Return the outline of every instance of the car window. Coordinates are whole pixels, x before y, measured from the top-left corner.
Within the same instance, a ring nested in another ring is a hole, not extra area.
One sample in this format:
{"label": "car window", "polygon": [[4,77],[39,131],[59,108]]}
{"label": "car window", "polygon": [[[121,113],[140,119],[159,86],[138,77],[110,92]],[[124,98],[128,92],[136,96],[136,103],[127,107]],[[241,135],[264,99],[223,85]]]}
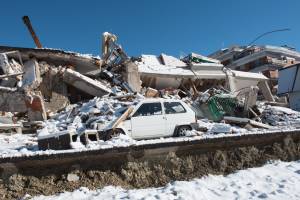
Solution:
{"label": "car window", "polygon": [[186,110],[180,102],[164,102],[165,112],[167,114],[183,113],[187,112],[186,111]]}
{"label": "car window", "polygon": [[161,103],[145,103],[141,105],[138,110],[134,113],[133,117],[140,116],[147,116],[156,115],[160,115],[162,114],[162,110]]}

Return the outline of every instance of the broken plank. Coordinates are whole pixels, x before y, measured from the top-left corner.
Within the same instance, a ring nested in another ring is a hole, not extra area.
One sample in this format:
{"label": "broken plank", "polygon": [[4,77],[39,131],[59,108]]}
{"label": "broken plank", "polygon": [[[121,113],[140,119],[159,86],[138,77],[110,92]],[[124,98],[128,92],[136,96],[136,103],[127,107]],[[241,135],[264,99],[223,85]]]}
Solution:
{"label": "broken plank", "polygon": [[116,96],[110,97],[113,99],[121,99],[126,98],[127,99],[131,98],[136,97],[136,94],[134,93],[128,93],[128,94]]}
{"label": "broken plank", "polygon": [[22,125],[20,124],[4,124],[0,123],[0,130],[4,130],[15,129],[17,133],[22,133]]}
{"label": "broken plank", "polygon": [[267,101],[274,102],[275,100],[272,94],[269,86],[267,81],[260,81],[258,84],[258,86],[262,93],[264,97]]}
{"label": "broken plank", "polygon": [[261,128],[270,129],[273,127],[266,124],[252,120],[251,119],[249,123],[252,125],[252,126]]}
{"label": "broken plank", "polygon": [[17,91],[17,88],[15,87],[8,87],[0,86],[0,91],[3,92],[13,92]]}
{"label": "broken plank", "polygon": [[133,109],[133,107],[129,107],[120,117],[116,120],[112,126],[112,129],[115,129],[122,121],[126,120],[127,117],[132,113]]}
{"label": "broken plank", "polygon": [[99,81],[97,81],[86,76],[81,74],[80,73],[70,69],[66,69],[63,74],[63,81],[72,86],[86,93],[91,95],[100,97],[107,94],[111,93],[111,89],[107,87]]}
{"label": "broken plank", "polygon": [[246,125],[244,124],[249,124],[255,127],[263,128],[267,129],[271,129],[273,127],[266,124],[260,123],[262,122],[257,122],[248,118],[232,117],[228,116],[224,116],[224,120],[229,123],[243,124]]}
{"label": "broken plank", "polygon": [[11,77],[19,76],[20,75],[24,74],[24,72],[22,72],[18,73],[10,74],[0,75],[0,79]]}

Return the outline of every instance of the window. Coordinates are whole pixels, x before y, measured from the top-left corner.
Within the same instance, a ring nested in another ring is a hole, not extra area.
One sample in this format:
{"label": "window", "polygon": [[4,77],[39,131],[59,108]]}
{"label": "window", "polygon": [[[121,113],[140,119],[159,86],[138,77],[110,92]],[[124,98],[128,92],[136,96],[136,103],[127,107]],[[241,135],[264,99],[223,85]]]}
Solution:
{"label": "window", "polygon": [[144,105],[143,103],[135,113],[133,116],[133,117],[142,116],[160,115],[162,114],[162,110],[161,103],[144,103]]}
{"label": "window", "polygon": [[186,111],[184,107],[183,107],[181,103],[177,102],[165,102],[164,105],[165,109],[165,113],[168,114],[183,113],[187,112]]}

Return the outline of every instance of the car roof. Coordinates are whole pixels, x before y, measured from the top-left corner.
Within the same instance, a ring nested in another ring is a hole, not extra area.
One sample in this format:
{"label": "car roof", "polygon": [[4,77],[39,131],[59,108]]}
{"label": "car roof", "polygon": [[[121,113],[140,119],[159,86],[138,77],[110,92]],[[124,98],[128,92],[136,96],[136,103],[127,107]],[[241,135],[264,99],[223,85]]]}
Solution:
{"label": "car roof", "polygon": [[146,98],[142,100],[143,103],[148,102],[183,102],[181,100],[177,99],[172,99],[158,98]]}

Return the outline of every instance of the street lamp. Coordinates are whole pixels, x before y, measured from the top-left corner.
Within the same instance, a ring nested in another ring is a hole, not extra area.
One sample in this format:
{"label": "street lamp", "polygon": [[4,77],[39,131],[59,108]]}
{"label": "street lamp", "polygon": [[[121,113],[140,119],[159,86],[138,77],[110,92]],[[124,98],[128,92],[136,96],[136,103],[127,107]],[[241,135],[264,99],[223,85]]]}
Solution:
{"label": "street lamp", "polygon": [[251,45],[259,39],[267,35],[277,32],[289,31],[292,29],[286,28],[284,29],[279,29],[266,32],[258,36],[246,46],[246,48],[244,49],[236,55],[234,56],[237,58],[244,52],[252,46],[249,45]]}
{"label": "street lamp", "polygon": [[251,42],[246,46],[250,46],[251,45],[259,39],[267,35],[277,32],[289,31],[292,29],[286,28],[284,29],[279,29],[271,31],[266,32],[258,36]]}

